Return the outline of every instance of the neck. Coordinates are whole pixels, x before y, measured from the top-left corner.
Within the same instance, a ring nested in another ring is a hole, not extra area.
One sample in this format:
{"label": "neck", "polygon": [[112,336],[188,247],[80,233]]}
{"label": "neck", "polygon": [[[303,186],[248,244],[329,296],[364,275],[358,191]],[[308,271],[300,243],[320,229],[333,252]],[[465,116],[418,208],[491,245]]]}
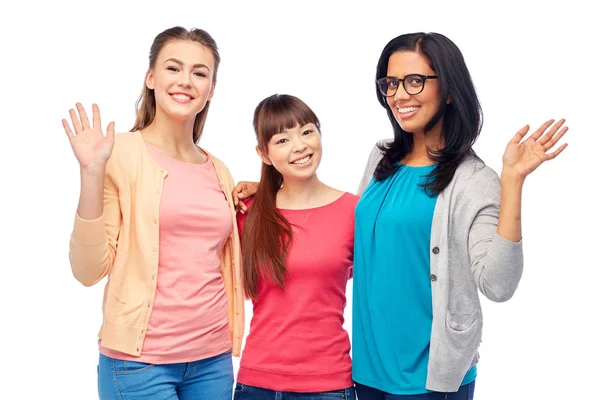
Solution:
{"label": "neck", "polygon": [[196,148],[193,138],[193,130],[195,118],[188,120],[179,120],[167,117],[158,108],[157,110],[154,120],[149,126],[142,130],[145,136],[153,143],[173,153],[182,153]]}
{"label": "neck", "polygon": [[318,178],[316,174],[310,178],[301,180],[284,180],[282,188],[277,192],[277,206],[281,208],[307,208],[311,207],[314,201],[319,201],[322,190],[325,186]]}
{"label": "neck", "polygon": [[428,150],[432,150],[436,151],[442,149],[444,146],[444,142],[442,132],[442,120],[440,120],[431,130],[426,133],[424,132],[417,132],[413,133],[413,137],[414,143],[412,151],[404,158],[403,163],[407,165],[429,165],[432,161],[429,156]]}

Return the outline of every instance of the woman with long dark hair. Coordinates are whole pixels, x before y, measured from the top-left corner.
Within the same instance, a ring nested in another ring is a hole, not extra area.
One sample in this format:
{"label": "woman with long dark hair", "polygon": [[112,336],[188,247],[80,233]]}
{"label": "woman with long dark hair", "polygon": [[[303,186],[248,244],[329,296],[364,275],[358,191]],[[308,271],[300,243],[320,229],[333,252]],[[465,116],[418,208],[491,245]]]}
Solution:
{"label": "woman with long dark hair", "polygon": [[377,99],[386,110],[394,131],[394,140],[379,143],[372,152],[359,191],[361,198],[356,208],[355,269],[353,308],[353,373],[359,399],[473,399],[478,351],[482,333],[482,316],[478,290],[494,302],[508,301],[516,289],[523,271],[523,252],[521,238],[521,200],[524,179],[545,161],[556,157],[566,146],[550,151],[567,130],[563,121],[549,121],[525,140],[528,126],[520,130],[509,143],[504,154],[500,177],[479,158],[472,147],[482,127],[482,113],[474,86],[460,50],[451,40],[437,33],[417,33],[398,36],[385,46],[378,63],[376,75]]}

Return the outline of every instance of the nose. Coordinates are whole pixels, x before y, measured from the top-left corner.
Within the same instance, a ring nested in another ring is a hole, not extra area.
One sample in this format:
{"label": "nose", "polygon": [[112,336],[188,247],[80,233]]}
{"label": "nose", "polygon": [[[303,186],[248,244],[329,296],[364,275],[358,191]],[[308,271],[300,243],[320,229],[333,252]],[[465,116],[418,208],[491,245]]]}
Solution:
{"label": "nose", "polygon": [[409,99],[411,95],[407,93],[402,82],[401,82],[394,96],[393,95],[394,101],[399,102],[403,100],[407,100]]}
{"label": "nose", "polygon": [[293,138],[293,151],[296,153],[301,153],[305,151],[308,146],[307,145],[302,138],[303,137]]}
{"label": "nose", "polygon": [[187,74],[187,73],[183,71],[179,74],[178,79],[178,85],[183,87],[190,88],[191,86],[191,80],[189,74]]}

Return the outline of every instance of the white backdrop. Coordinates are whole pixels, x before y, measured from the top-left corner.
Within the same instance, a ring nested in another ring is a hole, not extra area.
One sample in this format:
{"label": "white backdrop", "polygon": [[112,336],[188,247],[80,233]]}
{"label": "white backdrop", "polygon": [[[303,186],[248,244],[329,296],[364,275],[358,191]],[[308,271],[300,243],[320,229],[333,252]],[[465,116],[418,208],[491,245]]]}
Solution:
{"label": "white backdrop", "polygon": [[[68,242],[79,191],[78,167],[60,122],[77,100],[89,108],[93,101],[100,105],[104,124],[114,119],[118,131],[129,131],[134,119],[134,103],[142,87],[150,44],[157,33],[174,25],[205,28],[219,43],[222,59],[216,91],[201,144],[228,165],[236,181],[258,179],[260,161],[253,151],[252,110],[261,99],[276,92],[296,95],[308,103],[322,120],[324,149],[320,178],[334,187],[355,192],[368,154],[376,140],[392,135],[389,120],[375,98],[373,80],[380,51],[392,37],[412,31],[435,31],[449,36],[462,49],[482,101],[485,123],[475,150],[498,173],[505,144],[526,122],[536,128],[547,119],[566,117],[569,127],[567,151],[528,178],[524,192],[523,230],[526,264],[521,286],[512,300],[502,305],[483,300],[485,320],[476,399],[598,399],[598,300],[600,273],[597,200],[593,195],[599,182],[595,169],[600,141],[597,121],[599,101],[597,41],[600,36],[596,14],[582,1],[530,4],[526,1],[471,4],[463,2],[406,1],[357,3],[326,1],[271,2],[163,1],[61,1],[6,3],[0,7],[2,123],[0,221],[2,232],[0,266],[1,350],[0,399],[95,399],[96,395],[97,333],[100,324],[103,283],[88,289],[73,279],[68,261]],[[345,314],[350,328],[350,300]],[[251,304],[246,306],[250,321]]]}

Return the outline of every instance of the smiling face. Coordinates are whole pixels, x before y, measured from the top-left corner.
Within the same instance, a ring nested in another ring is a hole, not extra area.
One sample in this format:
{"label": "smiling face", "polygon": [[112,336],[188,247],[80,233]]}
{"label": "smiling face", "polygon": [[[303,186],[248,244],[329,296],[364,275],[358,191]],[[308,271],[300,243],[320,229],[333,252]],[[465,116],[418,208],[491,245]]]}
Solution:
{"label": "smiling face", "polygon": [[[440,98],[437,79],[427,79],[422,92],[416,95],[412,95],[408,94],[401,83],[395,95],[387,98],[387,102],[396,120],[404,131],[414,133],[423,134],[425,127],[435,114],[439,107]],[[403,79],[407,76],[412,74],[431,75],[436,75],[429,65],[429,60],[420,53],[412,51],[398,51],[391,55],[388,62],[387,76]]]}
{"label": "smiling face", "polygon": [[146,86],[154,91],[157,115],[161,114],[179,120],[193,120],[199,112],[203,110],[207,103],[213,96],[215,84],[214,79],[215,61],[212,52],[200,43],[184,40],[174,40],[169,42],[163,47],[158,55],[154,67],[148,71],[146,79]]}
{"label": "smiling face", "polygon": [[291,180],[305,180],[313,177],[320,163],[322,154],[322,149],[320,133],[314,123],[309,123],[302,126],[298,124],[294,127],[275,134],[271,138],[267,144],[267,154],[262,154],[259,149],[259,154],[265,163],[273,166],[283,177],[284,182]]}

